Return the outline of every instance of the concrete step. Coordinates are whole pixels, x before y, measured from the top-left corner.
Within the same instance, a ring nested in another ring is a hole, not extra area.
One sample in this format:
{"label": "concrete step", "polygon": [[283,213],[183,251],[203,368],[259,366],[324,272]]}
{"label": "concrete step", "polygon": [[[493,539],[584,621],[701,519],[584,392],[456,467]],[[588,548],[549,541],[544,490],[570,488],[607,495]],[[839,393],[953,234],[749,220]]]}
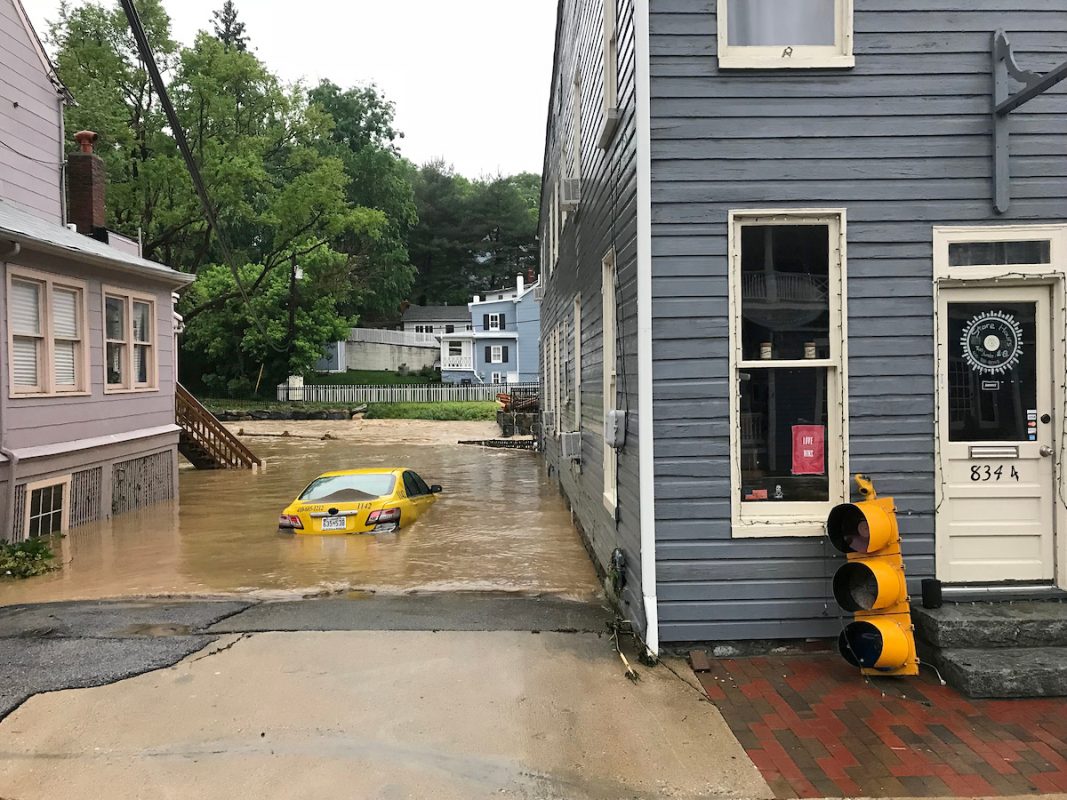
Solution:
{"label": "concrete step", "polygon": [[1010,698],[1067,696],[1067,647],[1022,647],[1011,649],[929,649],[920,644],[920,656],[925,662],[935,664],[948,684],[972,698]]}
{"label": "concrete step", "polygon": [[[925,609],[917,605],[911,609],[917,635],[935,648],[946,650],[1067,647],[1067,602],[1055,601],[1018,601],[989,603],[948,603],[939,609]],[[1067,662],[1067,650],[1063,655]]]}

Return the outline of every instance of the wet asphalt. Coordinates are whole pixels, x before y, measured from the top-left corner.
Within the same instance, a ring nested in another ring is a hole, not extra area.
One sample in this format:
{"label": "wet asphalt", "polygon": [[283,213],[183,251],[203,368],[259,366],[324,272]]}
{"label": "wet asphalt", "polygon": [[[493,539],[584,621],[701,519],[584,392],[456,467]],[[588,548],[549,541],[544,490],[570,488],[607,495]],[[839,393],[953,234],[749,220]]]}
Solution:
{"label": "wet asphalt", "polygon": [[614,618],[606,605],[555,598],[486,593],[415,593],[399,595],[360,594],[333,598],[275,602],[219,600],[135,600],[64,602],[0,607],[0,720],[36,693],[99,686],[172,665],[214,643],[221,635],[283,631],[512,631],[604,634]]}

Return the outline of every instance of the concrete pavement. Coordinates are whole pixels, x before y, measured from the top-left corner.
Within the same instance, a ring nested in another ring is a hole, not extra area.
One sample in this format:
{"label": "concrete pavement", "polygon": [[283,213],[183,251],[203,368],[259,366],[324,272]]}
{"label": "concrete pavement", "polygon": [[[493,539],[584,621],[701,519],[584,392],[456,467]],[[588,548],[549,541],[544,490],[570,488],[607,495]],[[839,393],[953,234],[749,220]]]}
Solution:
{"label": "concrete pavement", "polygon": [[590,633],[532,633],[528,631],[369,631],[235,634],[172,666],[107,686],[33,696],[0,725],[0,797],[35,798],[323,798],[557,798],[569,800],[631,798],[771,797],[767,786],[715,709],[694,687],[664,667],[640,669],[641,681],[628,681],[607,636]]}

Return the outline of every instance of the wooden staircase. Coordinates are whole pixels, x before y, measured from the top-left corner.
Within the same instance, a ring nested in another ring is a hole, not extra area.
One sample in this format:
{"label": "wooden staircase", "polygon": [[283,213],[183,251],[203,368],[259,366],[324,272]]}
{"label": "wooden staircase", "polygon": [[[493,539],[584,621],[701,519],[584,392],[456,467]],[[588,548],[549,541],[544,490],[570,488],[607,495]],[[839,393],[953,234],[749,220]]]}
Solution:
{"label": "wooden staircase", "polygon": [[255,455],[186,389],[181,384],[177,384],[175,398],[176,423],[181,429],[179,441],[179,452],[184,456],[198,469],[258,469],[263,462]]}

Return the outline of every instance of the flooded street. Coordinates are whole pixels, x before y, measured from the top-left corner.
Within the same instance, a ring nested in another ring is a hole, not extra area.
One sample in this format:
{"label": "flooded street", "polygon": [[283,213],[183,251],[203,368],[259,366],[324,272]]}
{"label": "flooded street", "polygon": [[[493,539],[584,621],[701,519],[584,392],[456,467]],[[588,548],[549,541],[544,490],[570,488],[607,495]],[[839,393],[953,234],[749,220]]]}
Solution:
{"label": "flooded street", "polygon": [[[235,423],[229,427],[253,434],[244,440],[268,464],[265,472],[180,470],[180,500],[71,530],[57,546],[63,568],[46,576],[20,581],[0,580],[0,604],[130,596],[241,594],[267,599],[327,593],[485,590],[549,594],[584,600],[599,593],[595,575],[561,499],[533,453],[456,445],[456,440],[492,438],[497,430],[491,423],[433,423],[410,421],[288,422]],[[428,515],[398,533],[374,536],[294,536],[277,532],[277,514],[318,474],[330,470],[374,466],[411,467],[429,483],[440,483],[445,490]]]}

